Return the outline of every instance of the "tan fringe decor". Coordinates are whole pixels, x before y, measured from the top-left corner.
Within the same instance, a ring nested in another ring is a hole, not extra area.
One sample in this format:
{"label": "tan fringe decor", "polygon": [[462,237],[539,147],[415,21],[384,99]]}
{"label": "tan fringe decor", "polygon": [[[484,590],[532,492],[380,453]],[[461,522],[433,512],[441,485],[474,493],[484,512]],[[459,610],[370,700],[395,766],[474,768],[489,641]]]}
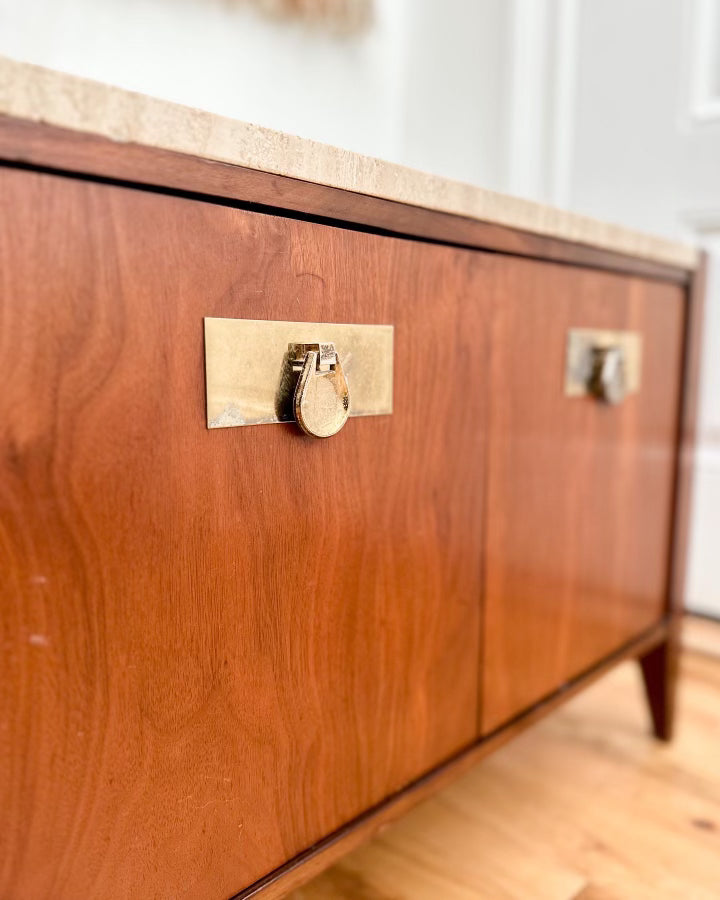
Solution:
{"label": "tan fringe decor", "polygon": [[304,21],[345,33],[355,33],[363,30],[372,22],[373,0],[252,0],[255,6],[276,18],[290,18]]}

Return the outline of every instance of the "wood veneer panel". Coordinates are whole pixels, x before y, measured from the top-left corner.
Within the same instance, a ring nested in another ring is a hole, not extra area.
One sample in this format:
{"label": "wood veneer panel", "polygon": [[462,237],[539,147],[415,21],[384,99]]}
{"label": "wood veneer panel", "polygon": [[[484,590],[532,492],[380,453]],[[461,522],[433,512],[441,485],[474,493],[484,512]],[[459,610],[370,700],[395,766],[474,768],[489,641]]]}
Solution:
{"label": "wood veneer panel", "polygon": [[[492,395],[489,420],[483,680],[481,720],[483,733],[493,730],[659,619],[664,614],[671,529],[685,296],[679,287],[605,273],[574,270],[547,263],[507,259],[502,264],[492,336]],[[591,398],[565,398],[563,388],[566,335],[571,326],[640,330],[644,340],[641,390],[616,407],[599,404]]]}
{"label": "wood veneer panel", "polygon": [[666,640],[668,631],[667,623],[663,621],[601,661],[589,671],[567,684],[559,691],[491,734],[480,740],[376,808],[369,810],[357,820],[291,861],[268,877],[237,896],[234,900],[278,900],[294,889],[306,883],[373,836],[382,827],[403,815],[420,802],[440,790],[494,752],[606,674],[621,662],[635,658],[649,652]]}
{"label": "wood veneer panel", "polygon": [[[0,219],[0,578],[4,670],[0,693],[0,895],[25,898],[229,897],[471,743],[476,736],[483,453],[485,323],[478,297],[488,261],[467,252],[340,230],[166,196],[16,170],[0,171],[4,214]],[[391,416],[353,419],[328,442],[304,438],[292,424],[208,431],[205,426],[202,321],[203,315],[395,324],[395,413]]]}

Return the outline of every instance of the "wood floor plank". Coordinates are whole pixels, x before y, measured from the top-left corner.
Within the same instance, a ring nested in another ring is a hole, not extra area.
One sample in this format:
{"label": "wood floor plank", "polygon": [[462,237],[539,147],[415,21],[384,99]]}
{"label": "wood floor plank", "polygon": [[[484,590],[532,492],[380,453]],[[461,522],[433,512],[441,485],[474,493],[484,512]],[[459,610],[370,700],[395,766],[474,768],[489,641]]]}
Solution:
{"label": "wood floor plank", "polygon": [[694,652],[700,652],[708,655],[720,657],[720,621],[696,616],[687,616],[683,622],[683,645]]}
{"label": "wood floor plank", "polygon": [[690,619],[686,624],[679,702],[679,724],[676,740],[667,746],[652,739],[637,665],[628,662],[484,762],[292,896],[292,900],[466,900],[485,898],[504,900],[677,900],[716,900],[720,892],[720,624]]}

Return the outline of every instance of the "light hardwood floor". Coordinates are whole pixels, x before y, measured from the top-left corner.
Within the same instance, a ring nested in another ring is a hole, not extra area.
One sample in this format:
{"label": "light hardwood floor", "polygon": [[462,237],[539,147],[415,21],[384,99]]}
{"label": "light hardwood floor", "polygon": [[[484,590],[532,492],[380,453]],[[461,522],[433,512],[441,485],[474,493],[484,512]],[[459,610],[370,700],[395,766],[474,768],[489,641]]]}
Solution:
{"label": "light hardwood floor", "polygon": [[666,900],[718,900],[720,896],[720,625],[697,619],[686,620],[677,735],[673,745],[663,745],[652,739],[637,665],[626,663],[482,763],[464,777],[386,829],[371,842],[292,895],[292,900],[469,900],[473,898],[510,898],[514,900]]}

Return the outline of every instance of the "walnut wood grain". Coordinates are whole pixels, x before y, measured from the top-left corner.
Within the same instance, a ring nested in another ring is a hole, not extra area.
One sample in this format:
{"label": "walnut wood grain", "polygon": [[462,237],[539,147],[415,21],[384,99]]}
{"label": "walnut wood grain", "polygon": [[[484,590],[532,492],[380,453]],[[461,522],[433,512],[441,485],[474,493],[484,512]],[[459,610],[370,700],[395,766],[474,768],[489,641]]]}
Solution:
{"label": "walnut wood grain", "polygon": [[[488,425],[486,562],[481,729],[485,734],[545,696],[664,615],[670,542],[683,331],[684,295],[680,287],[598,272],[591,273],[533,261],[505,260],[498,290],[492,335],[491,376],[492,392]],[[637,330],[643,335],[642,386],[619,406],[606,406],[590,398],[566,398],[563,391],[565,341],[571,326]]]}
{"label": "walnut wood grain", "polygon": [[594,667],[566,685],[562,689],[489,735],[478,741],[377,807],[368,811],[360,818],[284,865],[269,876],[238,895],[234,900],[278,900],[315,877],[345,855],[368,840],[382,828],[407,812],[423,800],[441,790],[497,750],[595,682],[625,660],[639,658],[665,642],[668,631],[668,622],[662,621],[600,662]]}
{"label": "walnut wood grain", "polygon": [[[473,742],[476,736],[483,458],[485,308],[478,302],[492,257],[250,213],[212,204],[18,170],[0,171],[4,214],[0,219],[0,566],[4,660],[0,745],[0,896],[17,898],[229,897]],[[328,442],[302,437],[292,424],[208,431],[205,426],[202,316],[395,324],[395,414],[352,420]]]}
{"label": "walnut wood grain", "polygon": [[403,235],[462,246],[500,251],[521,256],[556,260],[572,264],[637,274],[687,284],[691,276],[690,270],[634,256],[469,218],[242,167],[130,143],[121,142],[45,124],[0,115],[0,159],[180,191],[197,192],[246,204],[257,204]]}

